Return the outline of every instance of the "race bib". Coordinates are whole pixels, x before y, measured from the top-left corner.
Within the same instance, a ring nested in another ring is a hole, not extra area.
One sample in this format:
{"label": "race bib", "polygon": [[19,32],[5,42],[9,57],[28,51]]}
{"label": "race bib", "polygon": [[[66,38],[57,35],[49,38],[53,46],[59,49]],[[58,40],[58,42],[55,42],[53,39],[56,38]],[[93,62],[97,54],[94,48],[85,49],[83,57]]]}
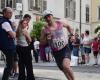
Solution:
{"label": "race bib", "polygon": [[63,38],[56,38],[54,39],[53,40],[53,48],[57,50],[60,50],[65,47],[67,43],[67,39]]}

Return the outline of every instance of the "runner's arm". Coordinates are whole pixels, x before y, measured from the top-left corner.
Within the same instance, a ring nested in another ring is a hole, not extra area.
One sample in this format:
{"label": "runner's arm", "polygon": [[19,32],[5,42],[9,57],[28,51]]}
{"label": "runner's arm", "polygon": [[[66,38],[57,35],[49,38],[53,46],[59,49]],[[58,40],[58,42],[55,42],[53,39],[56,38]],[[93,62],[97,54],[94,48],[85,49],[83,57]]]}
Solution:
{"label": "runner's arm", "polygon": [[32,41],[32,40],[29,34],[25,29],[23,32],[24,37],[25,36],[27,43],[31,43]]}
{"label": "runner's arm", "polygon": [[73,34],[73,32],[70,25],[69,25],[67,21],[65,22],[61,21],[61,23],[62,23],[64,27],[66,27],[69,33],[72,34]]}

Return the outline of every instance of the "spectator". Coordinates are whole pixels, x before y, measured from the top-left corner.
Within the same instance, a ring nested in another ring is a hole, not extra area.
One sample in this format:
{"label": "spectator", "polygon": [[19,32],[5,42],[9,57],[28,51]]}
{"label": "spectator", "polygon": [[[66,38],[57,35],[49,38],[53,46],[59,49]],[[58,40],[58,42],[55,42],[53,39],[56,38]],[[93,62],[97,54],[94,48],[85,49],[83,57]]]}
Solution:
{"label": "spectator", "polygon": [[45,50],[46,58],[47,62],[50,62],[51,58],[51,47],[48,45],[46,45]]}
{"label": "spectator", "polygon": [[[13,66],[11,73],[11,77],[17,77],[18,75],[18,58],[17,51],[14,55],[14,59]],[[12,27],[13,31],[15,31],[16,33],[17,26],[15,22],[12,22]],[[15,40],[15,46],[16,44],[16,38]]]}
{"label": "spectator", "polygon": [[34,44],[34,48],[33,53],[35,58],[35,62],[38,63],[39,52],[39,48],[40,42],[37,40],[35,40],[33,46]]}
{"label": "spectator", "polygon": [[[35,80],[33,73],[32,59],[31,50],[28,45],[29,44],[33,41],[32,40],[27,30],[27,24],[28,24],[26,20],[21,20],[18,27],[17,32],[17,51],[19,59],[19,75],[18,80]],[[27,72],[27,76],[26,78],[25,68]]]}
{"label": "spectator", "polygon": [[10,7],[7,7],[3,9],[3,16],[0,20],[0,26],[1,24],[0,29],[0,47],[1,51],[5,54],[6,60],[6,67],[4,69],[2,80],[8,80],[12,69],[13,68],[14,54],[16,53],[16,49],[15,40],[14,42],[16,35],[17,34],[13,31],[12,26],[12,24],[10,20],[8,19],[11,19],[13,11],[12,10]]}
{"label": "spectator", "polygon": [[92,43],[92,48],[95,61],[95,64],[93,65],[98,65],[98,57],[97,59],[98,53],[98,44],[99,46],[98,42],[98,38],[94,38],[93,42]]}
{"label": "spectator", "polygon": [[79,39],[77,34],[75,34],[75,38],[72,44],[73,46],[73,55],[77,57],[78,57],[78,59],[77,63],[79,64],[79,51],[80,43],[80,39]]}
{"label": "spectator", "polygon": [[84,36],[84,34],[81,34],[81,43],[80,47],[82,60],[80,64],[85,64],[85,57],[84,48],[82,43]]}
{"label": "spectator", "polygon": [[91,40],[88,29],[86,32],[85,30],[85,36],[84,34],[83,43],[82,41],[83,45],[85,54],[85,61],[86,65],[89,65],[90,58],[89,54],[91,53]]}
{"label": "spectator", "polygon": [[72,52],[73,48],[72,42],[73,42],[71,38],[72,38],[73,35],[69,35],[68,44],[69,47],[71,52]]}

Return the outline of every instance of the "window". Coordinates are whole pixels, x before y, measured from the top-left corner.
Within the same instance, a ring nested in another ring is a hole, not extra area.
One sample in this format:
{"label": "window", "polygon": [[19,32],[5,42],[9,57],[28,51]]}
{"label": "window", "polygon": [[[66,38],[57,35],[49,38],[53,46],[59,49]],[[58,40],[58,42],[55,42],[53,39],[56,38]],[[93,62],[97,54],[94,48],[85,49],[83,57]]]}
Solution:
{"label": "window", "polygon": [[73,5],[73,19],[77,18],[76,17],[76,2],[74,2]]}
{"label": "window", "polygon": [[97,19],[100,20],[100,6],[98,6],[97,15]]}
{"label": "window", "polygon": [[74,1],[72,1],[70,7],[70,18],[74,20],[75,20],[76,12],[76,2]]}
{"label": "window", "polygon": [[65,16],[66,18],[69,17],[70,11],[69,12],[70,8],[70,0],[65,0]]}
{"label": "window", "polygon": [[89,23],[89,6],[86,6],[86,23]]}
{"label": "window", "polygon": [[39,11],[40,11],[41,4],[42,0],[34,0],[34,4],[33,9]]}
{"label": "window", "polygon": [[46,10],[47,6],[47,0],[29,0],[29,10],[35,10],[37,13],[37,11],[40,12],[44,12],[42,11]]}
{"label": "window", "polygon": [[45,0],[43,2],[43,11],[47,9],[47,1]]}
{"label": "window", "polygon": [[68,17],[69,16],[68,12],[68,8],[66,6],[65,11],[65,17]]}
{"label": "window", "polygon": [[76,11],[76,2],[72,0],[65,0],[65,18],[69,17],[70,18],[74,20],[75,19]]}
{"label": "window", "polygon": [[2,10],[5,6],[5,0],[1,0],[1,8]]}
{"label": "window", "polygon": [[29,5],[28,3],[29,9],[29,10],[33,10],[34,0],[29,0]]}
{"label": "window", "polygon": [[16,6],[17,0],[13,0],[13,5],[12,5],[15,10],[16,8]]}
{"label": "window", "polygon": [[22,0],[16,0],[16,3],[22,3]]}
{"label": "window", "polygon": [[16,7],[16,3],[22,3],[22,0],[1,0],[1,9],[5,8],[6,7],[10,7],[15,9]]}
{"label": "window", "polygon": [[12,0],[6,0],[6,6],[8,7],[12,7]]}

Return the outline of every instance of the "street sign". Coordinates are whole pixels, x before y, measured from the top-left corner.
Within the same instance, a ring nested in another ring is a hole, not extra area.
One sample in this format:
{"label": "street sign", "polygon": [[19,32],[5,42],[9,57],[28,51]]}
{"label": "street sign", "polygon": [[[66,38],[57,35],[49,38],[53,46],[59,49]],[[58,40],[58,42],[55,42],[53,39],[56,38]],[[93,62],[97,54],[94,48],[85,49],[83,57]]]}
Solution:
{"label": "street sign", "polygon": [[15,15],[15,19],[22,19],[22,15]]}
{"label": "street sign", "polygon": [[16,3],[16,10],[22,11],[22,3]]}

